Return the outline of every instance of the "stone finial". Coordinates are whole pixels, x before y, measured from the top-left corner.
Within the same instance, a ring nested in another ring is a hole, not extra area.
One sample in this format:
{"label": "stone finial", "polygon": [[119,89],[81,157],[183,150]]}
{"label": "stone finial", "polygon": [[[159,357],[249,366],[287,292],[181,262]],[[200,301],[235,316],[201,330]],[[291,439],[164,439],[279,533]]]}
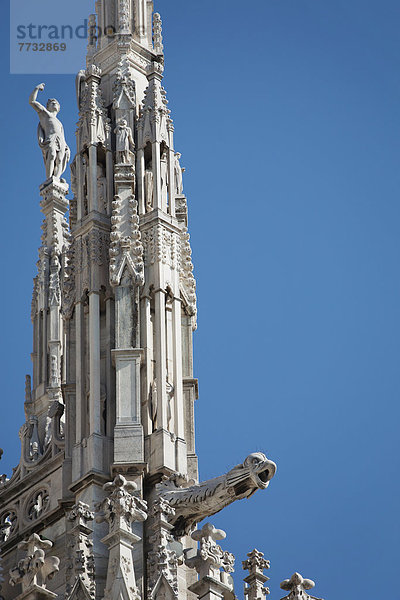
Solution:
{"label": "stone finial", "polygon": [[96,506],[96,512],[100,513],[96,518],[97,522],[108,521],[110,528],[110,533],[117,530],[131,531],[131,523],[134,521],[145,521],[147,517],[147,502],[132,494],[137,490],[137,485],[133,482],[129,482],[122,475],[118,474],[112,482],[106,483],[103,487],[104,491],[112,493]]}
{"label": "stone finial", "polygon": [[48,540],[44,540],[38,535],[34,533],[29,538],[29,539],[18,544],[18,548],[26,550],[26,557],[19,561],[18,565],[10,570],[10,584],[13,586],[21,583],[23,592],[35,587],[46,588],[46,584],[59,570],[60,559],[54,556],[46,557],[45,552],[53,546],[52,542]]}
{"label": "stone finial", "polygon": [[248,600],[264,600],[265,596],[269,594],[270,592],[268,588],[264,587],[264,583],[270,579],[265,575],[263,571],[270,568],[270,561],[265,559],[264,558],[264,554],[256,549],[253,550],[253,551],[247,554],[248,559],[242,562],[243,569],[249,571],[249,575],[243,579],[246,585],[244,592]]}
{"label": "stone finial", "polygon": [[191,534],[192,539],[200,542],[200,548],[194,556],[186,555],[186,564],[190,567],[195,568],[199,575],[199,580],[187,588],[194,593],[200,598],[207,596],[211,600],[232,600],[236,597],[234,593],[233,581],[230,575],[234,570],[234,564],[235,558],[231,553],[222,550],[220,546],[215,543],[219,540],[225,539],[226,535],[224,531],[216,528],[210,523],[206,523],[201,530],[196,531]]}
{"label": "stone finial", "polygon": [[206,523],[201,530],[194,531],[191,535],[192,539],[200,542],[200,549],[196,556],[187,560],[188,565],[196,568],[200,578],[207,577],[213,577],[220,580],[220,569],[222,568],[225,573],[230,573],[234,571],[234,556],[230,553],[224,550],[215,542],[226,538],[226,534],[222,529],[217,529],[210,523]]}
{"label": "stone finial", "polygon": [[280,585],[281,589],[291,592],[281,600],[322,600],[317,598],[306,593],[306,591],[311,589],[315,587],[315,582],[309,579],[304,579],[301,574],[295,572],[290,579],[284,580]]}
{"label": "stone finial", "polygon": [[88,505],[80,501],[73,506],[68,514],[66,515],[68,520],[74,523],[75,526],[80,526],[87,527],[88,521],[92,521],[94,518],[94,513],[90,509]]}
{"label": "stone finial", "polygon": [[96,511],[100,513],[96,520],[98,522],[107,521],[109,525],[109,533],[101,540],[109,549],[109,557],[105,590],[104,595],[104,600],[112,600],[116,598],[130,598],[134,600],[139,600],[140,594],[136,585],[135,570],[132,553],[133,545],[139,541],[140,537],[131,532],[131,522],[136,521],[143,522],[147,517],[147,502],[132,494],[137,490],[137,485],[133,482],[129,482],[119,473],[112,482],[106,483],[103,487],[104,491],[109,493],[108,497],[96,505]]}

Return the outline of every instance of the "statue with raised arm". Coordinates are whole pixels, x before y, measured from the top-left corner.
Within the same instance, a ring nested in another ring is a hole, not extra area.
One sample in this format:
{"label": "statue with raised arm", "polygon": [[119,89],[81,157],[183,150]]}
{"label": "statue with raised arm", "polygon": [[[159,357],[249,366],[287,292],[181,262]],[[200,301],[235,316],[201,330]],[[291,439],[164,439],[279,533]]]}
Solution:
{"label": "statue with raised arm", "polygon": [[57,117],[60,110],[60,103],[55,99],[49,99],[45,107],[37,101],[38,92],[44,90],[45,84],[43,83],[35,87],[29,99],[30,104],[38,114],[39,118],[38,133],[38,141],[42,152],[46,170],[46,176],[48,180],[53,177],[59,179],[66,169],[70,156],[70,150],[65,140],[64,130],[61,122]]}

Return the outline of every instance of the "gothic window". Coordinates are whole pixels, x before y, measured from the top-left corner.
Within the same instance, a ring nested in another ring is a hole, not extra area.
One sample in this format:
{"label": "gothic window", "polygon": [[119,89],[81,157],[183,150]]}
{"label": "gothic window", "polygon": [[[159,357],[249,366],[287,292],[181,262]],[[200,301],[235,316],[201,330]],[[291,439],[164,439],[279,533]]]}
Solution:
{"label": "gothic window", "polygon": [[0,541],[3,543],[7,541],[15,532],[17,527],[17,513],[13,510],[6,510],[0,517]]}
{"label": "gothic window", "polygon": [[26,513],[27,517],[30,521],[34,521],[41,517],[43,513],[45,513],[49,507],[50,499],[49,493],[47,489],[41,489],[34,492],[34,493],[30,498],[27,504]]}

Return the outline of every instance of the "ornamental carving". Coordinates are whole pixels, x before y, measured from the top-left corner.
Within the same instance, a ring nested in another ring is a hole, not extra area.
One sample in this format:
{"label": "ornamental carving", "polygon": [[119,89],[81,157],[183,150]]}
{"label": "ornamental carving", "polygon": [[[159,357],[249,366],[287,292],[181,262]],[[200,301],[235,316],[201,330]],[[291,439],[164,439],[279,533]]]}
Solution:
{"label": "ornamental carving", "polygon": [[88,67],[84,73],[80,73],[79,86],[79,118],[77,132],[81,148],[94,144],[100,143],[109,148],[110,143],[111,129],[110,122],[99,85],[101,78],[101,70],[93,64]]}
{"label": "ornamental carving", "polygon": [[236,500],[249,497],[259,489],[266,489],[276,470],[276,465],[262,453],[258,452],[249,455],[242,464],[237,465],[227,473],[218,477],[194,485],[174,475],[157,485],[156,489],[159,496],[168,501],[175,511],[174,515],[169,517],[169,521],[174,525],[173,531],[174,537],[180,537],[190,532],[199,521],[218,512]]}
{"label": "ornamental carving", "polygon": [[155,54],[163,54],[163,49],[162,26],[162,22],[161,17],[159,13],[154,13],[153,18],[153,46]]}
{"label": "ornamental carving", "polygon": [[196,282],[193,273],[192,252],[190,244],[190,236],[186,227],[181,231],[180,276],[181,291],[188,314],[192,316],[195,322],[197,313]]}
{"label": "ornamental carving", "polygon": [[168,518],[174,516],[175,512],[168,502],[160,497],[153,505],[149,513],[148,529],[150,533],[149,537],[149,541],[151,545],[151,550],[148,554],[147,567],[147,573],[148,593],[149,597],[155,596],[154,591],[158,586],[160,578],[163,577],[168,582],[172,595],[178,597],[178,581],[177,577],[178,563],[178,558],[173,543],[173,536],[171,535],[172,525],[168,522]]}
{"label": "ornamental carving", "polygon": [[[206,523],[201,530],[194,531],[191,535],[193,540],[200,542],[200,547],[195,556],[188,556],[186,563],[190,568],[195,568],[199,575],[199,579],[210,577],[218,580],[222,579],[220,569],[229,574],[233,572],[235,559],[233,554],[223,550],[216,542],[226,538],[226,534],[223,530],[217,529],[210,523]],[[224,577],[225,581],[228,578]]]}
{"label": "ornamental carving", "polygon": [[138,204],[133,195],[129,195],[126,199],[116,194],[112,203],[112,215],[111,220],[112,226],[111,237],[111,241],[109,253],[110,257],[110,282],[112,286],[120,285],[122,276],[126,266],[127,267],[137,285],[144,285],[144,273],[143,248],[139,226],[139,218],[137,210]]}
{"label": "ornamental carving", "polygon": [[303,578],[300,574],[296,572],[292,576],[291,578],[283,581],[280,585],[281,589],[289,591],[289,594],[281,600],[322,600],[308,594],[307,591],[314,588],[316,584],[312,580]]}
{"label": "ornamental carving", "polygon": [[162,224],[156,224],[142,233],[144,252],[144,261],[147,266],[155,264],[157,262],[168,265],[172,269],[179,269],[179,258],[180,244],[178,234],[172,231],[167,230]]}
{"label": "ornamental carving", "polygon": [[109,525],[109,533],[102,541],[109,549],[109,558],[106,583],[104,595],[104,600],[113,600],[117,598],[130,598],[134,600],[140,600],[140,594],[136,584],[135,572],[132,552],[133,544],[139,541],[139,537],[132,533],[131,522],[136,521],[143,522],[147,517],[147,503],[138,496],[134,494],[137,489],[137,484],[128,481],[121,475],[117,475],[113,481],[105,484],[102,488],[108,495],[104,500],[96,505],[96,510],[99,514],[95,521],[99,522],[107,521]]}
{"label": "ornamental carving", "polygon": [[247,599],[248,600],[263,600],[271,592],[268,588],[264,587],[264,583],[270,579],[264,574],[264,570],[270,568],[270,562],[264,558],[264,554],[256,549],[253,550],[253,551],[247,554],[248,558],[247,560],[242,562],[243,569],[249,571],[249,575],[244,578],[245,586],[244,593]]}
{"label": "ornamental carving", "polygon": [[66,589],[67,597],[72,596],[75,589],[81,584],[90,598],[95,598],[95,565],[93,551],[93,542],[89,537],[91,531],[88,525],[94,518],[94,513],[90,510],[88,505],[79,501],[66,515],[67,520],[71,525],[71,529],[68,530],[66,539],[67,547],[67,555],[66,574],[67,584]]}
{"label": "ornamental carving", "polygon": [[113,110],[125,110],[129,108],[132,109],[136,107],[136,92],[134,79],[132,77],[130,65],[126,57],[125,57],[119,62],[113,90]]}
{"label": "ornamental carving", "polygon": [[21,583],[23,592],[39,587],[46,588],[47,581],[51,579],[59,569],[60,558],[54,556],[46,557],[45,551],[51,548],[53,545],[52,541],[42,539],[38,534],[32,534],[29,539],[18,544],[18,548],[22,549],[26,551],[26,557],[19,561],[18,565],[10,570],[10,585],[14,586]]}
{"label": "ornamental carving", "polygon": [[96,512],[100,514],[95,518],[97,522],[108,521],[110,528],[110,532],[115,530],[122,529],[127,531],[131,531],[131,521],[144,521],[147,517],[147,503],[143,500],[134,494],[137,488],[136,483],[127,481],[122,475],[117,475],[113,481],[105,484],[102,488],[110,494],[101,502],[96,504]]}

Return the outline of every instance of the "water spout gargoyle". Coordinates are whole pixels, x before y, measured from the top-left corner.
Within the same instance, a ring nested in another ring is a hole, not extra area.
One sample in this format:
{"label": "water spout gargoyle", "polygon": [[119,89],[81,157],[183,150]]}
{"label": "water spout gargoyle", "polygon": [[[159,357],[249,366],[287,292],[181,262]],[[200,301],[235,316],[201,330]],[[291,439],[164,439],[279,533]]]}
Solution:
{"label": "water spout gargoyle", "polygon": [[170,523],[174,525],[173,534],[177,538],[189,533],[199,521],[216,513],[236,500],[248,498],[259,489],[266,489],[276,470],[276,464],[268,459],[263,453],[257,452],[249,455],[242,464],[237,465],[227,473],[218,477],[193,485],[186,482],[182,476],[174,475],[156,486],[156,493],[169,503],[174,510],[174,514],[170,518]]}

